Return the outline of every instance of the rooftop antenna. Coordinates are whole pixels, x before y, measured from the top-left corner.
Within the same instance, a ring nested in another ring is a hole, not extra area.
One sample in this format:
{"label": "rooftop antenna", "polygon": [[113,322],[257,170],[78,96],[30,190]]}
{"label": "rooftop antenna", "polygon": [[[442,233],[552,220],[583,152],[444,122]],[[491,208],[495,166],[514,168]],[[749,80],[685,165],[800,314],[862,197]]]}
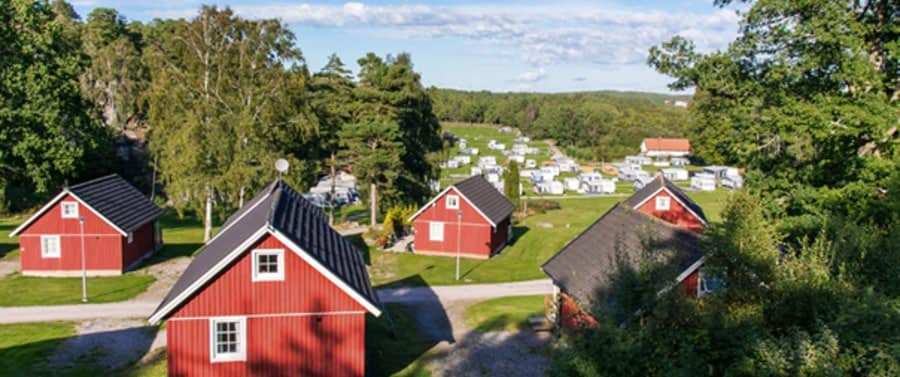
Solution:
{"label": "rooftop antenna", "polygon": [[282,179],[282,175],[288,171],[289,166],[289,162],[282,158],[280,158],[275,161],[275,168],[278,172],[278,180],[281,181]]}

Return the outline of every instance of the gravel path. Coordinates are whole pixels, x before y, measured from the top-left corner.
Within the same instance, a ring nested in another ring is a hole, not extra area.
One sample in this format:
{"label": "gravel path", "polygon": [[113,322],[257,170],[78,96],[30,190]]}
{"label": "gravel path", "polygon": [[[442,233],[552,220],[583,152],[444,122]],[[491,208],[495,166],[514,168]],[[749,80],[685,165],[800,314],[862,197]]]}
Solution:
{"label": "gravel path", "polygon": [[98,319],[83,322],[76,326],[77,336],[71,338],[62,343],[50,360],[56,367],[63,368],[84,364],[85,360],[91,360],[105,370],[114,370],[123,368],[142,358],[150,350],[156,336],[156,327],[148,326],[143,318],[134,318],[130,319]]}
{"label": "gravel path", "polygon": [[543,351],[549,342],[549,335],[545,333],[538,334],[530,331],[514,332],[501,331],[484,333],[468,328],[463,319],[466,308],[481,300],[457,300],[444,303],[437,301],[425,301],[406,304],[424,333],[432,337],[439,343],[423,359],[426,367],[435,377],[446,376],[464,376],[534,377],[543,376],[550,361]]}
{"label": "gravel path", "polygon": [[19,262],[18,258],[10,260],[3,259],[5,260],[0,260],[0,278],[1,278],[14,273],[19,270]]}

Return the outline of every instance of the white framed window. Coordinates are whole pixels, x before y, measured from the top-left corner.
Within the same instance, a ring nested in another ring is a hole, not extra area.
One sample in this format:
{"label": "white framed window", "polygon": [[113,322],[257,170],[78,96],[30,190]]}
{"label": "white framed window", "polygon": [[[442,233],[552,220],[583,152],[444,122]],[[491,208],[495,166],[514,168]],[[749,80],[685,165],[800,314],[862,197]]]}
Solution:
{"label": "white framed window", "polygon": [[431,222],[429,229],[429,241],[444,241],[444,223],[440,222]]}
{"label": "white framed window", "polygon": [[209,319],[210,327],[210,362],[246,361],[246,317],[217,317]]}
{"label": "white framed window", "polygon": [[252,251],[253,267],[252,281],[279,281],[284,280],[284,249],[257,249]]}
{"label": "white framed window", "polygon": [[722,287],[723,283],[722,279],[716,276],[713,276],[708,274],[704,274],[701,269],[698,273],[697,292],[697,296],[702,297],[719,289]]}
{"label": "white framed window", "polygon": [[446,208],[449,209],[458,209],[459,207],[459,197],[455,195],[447,195],[446,200]]}
{"label": "white framed window", "polygon": [[130,244],[133,242],[133,232],[129,232],[127,236],[127,243]]}
{"label": "white framed window", "polygon": [[41,235],[41,254],[42,258],[60,258],[60,235]]}
{"label": "white framed window", "polygon": [[664,211],[668,211],[670,208],[670,203],[671,199],[668,197],[662,196],[658,196],[655,200],[656,210]]}
{"label": "white framed window", "polygon": [[72,219],[76,219],[79,217],[78,210],[78,203],[74,201],[62,201],[61,204],[61,208],[62,218]]}

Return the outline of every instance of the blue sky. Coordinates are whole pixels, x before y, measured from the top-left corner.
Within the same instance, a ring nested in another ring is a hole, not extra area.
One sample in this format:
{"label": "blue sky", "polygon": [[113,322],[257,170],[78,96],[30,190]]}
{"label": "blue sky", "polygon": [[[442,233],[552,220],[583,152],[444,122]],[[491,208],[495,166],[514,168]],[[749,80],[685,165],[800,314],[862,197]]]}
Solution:
{"label": "blue sky", "polygon": [[323,66],[328,55],[335,52],[352,68],[356,69],[355,60],[370,51],[382,56],[402,52],[410,53],[425,85],[470,90],[557,92],[595,90],[625,90],[667,92],[668,78],[656,73],[644,63],[648,48],[678,34],[694,40],[701,52],[724,48],[737,35],[738,17],[734,9],[719,9],[712,6],[712,0],[669,0],[635,1],[617,0],[580,2],[531,1],[527,2],[427,1],[250,1],[102,0],[72,0],[77,12],[84,17],[95,7],[114,7],[131,20],[147,21],[154,18],[193,17],[202,3],[231,7],[240,15],[252,18],[280,18],[293,30],[311,70],[316,71]]}

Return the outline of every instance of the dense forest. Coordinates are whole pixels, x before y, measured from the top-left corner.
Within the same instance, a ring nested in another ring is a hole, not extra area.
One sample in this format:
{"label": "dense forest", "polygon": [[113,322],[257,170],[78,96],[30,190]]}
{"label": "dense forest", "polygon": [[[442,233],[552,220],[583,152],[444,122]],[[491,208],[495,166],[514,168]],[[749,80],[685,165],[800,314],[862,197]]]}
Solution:
{"label": "dense forest", "polygon": [[475,92],[441,89],[431,89],[436,117],[444,121],[497,124],[516,127],[533,137],[555,139],[571,156],[593,160],[609,160],[636,153],[642,139],[646,137],[688,137],[689,127],[687,110],[663,102],[689,98],[644,93],[592,92],[550,94],[532,93],[503,93]]}
{"label": "dense forest", "polygon": [[130,22],[114,9],[96,8],[82,19],[66,1],[13,0],[0,3],[0,124],[0,211],[19,211],[32,207],[58,190],[66,181],[77,182],[112,172],[120,173],[149,191],[158,181],[162,194],[178,211],[195,210],[206,218],[208,238],[212,217],[230,212],[275,176],[271,163],[278,158],[286,158],[292,165],[285,179],[302,189],[322,175],[351,165],[374,209],[422,200],[429,194],[427,182],[438,174],[433,155],[441,148],[439,126],[429,97],[407,53],[382,58],[371,53],[358,59],[359,73],[354,77],[336,55],[320,71],[311,73],[292,33],[279,20],[250,20],[239,17],[230,10],[203,6],[193,18]]}
{"label": "dense forest", "polygon": [[[556,355],[551,376],[900,376],[900,131],[900,28],[898,3],[884,0],[850,1],[746,0],[748,10],[741,13],[740,34],[724,51],[697,53],[692,42],[679,36],[650,50],[648,62],[660,72],[673,76],[672,89],[696,89],[689,111],[694,150],[704,160],[740,165],[748,170],[747,191],[732,194],[720,222],[707,229],[704,272],[724,283],[722,287],[701,300],[688,299],[679,289],[667,289],[666,269],[650,254],[635,269],[624,264],[614,276],[609,300],[591,311],[603,324],[573,336]],[[716,0],[716,6],[727,6],[731,0]]]}

